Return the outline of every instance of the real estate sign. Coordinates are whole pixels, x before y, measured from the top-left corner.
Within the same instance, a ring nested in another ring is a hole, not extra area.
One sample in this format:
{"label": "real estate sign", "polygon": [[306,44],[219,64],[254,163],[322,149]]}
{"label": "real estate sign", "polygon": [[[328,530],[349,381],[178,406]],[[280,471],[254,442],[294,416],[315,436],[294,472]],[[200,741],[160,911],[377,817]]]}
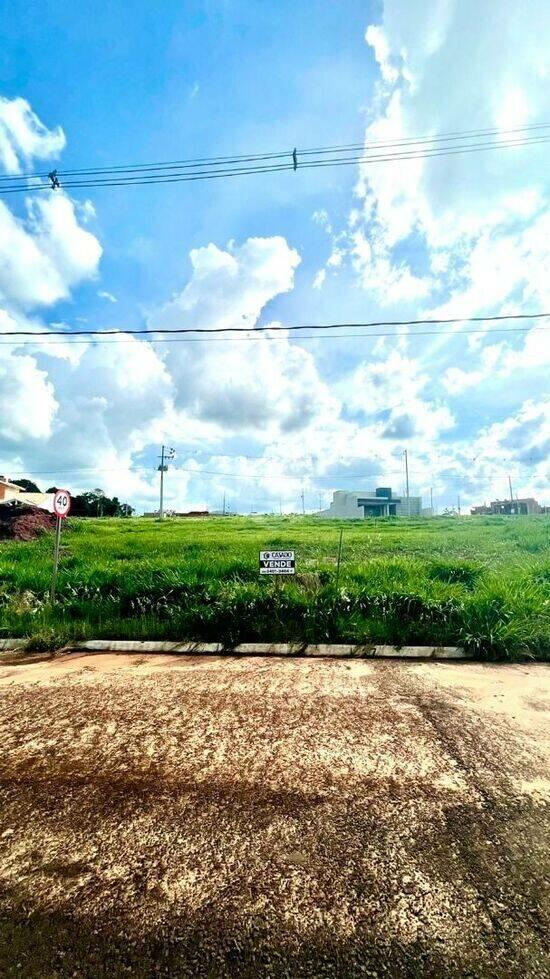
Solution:
{"label": "real estate sign", "polygon": [[291,575],[295,574],[295,552],[291,550],[284,551],[260,551],[259,558],[259,571],[260,575]]}

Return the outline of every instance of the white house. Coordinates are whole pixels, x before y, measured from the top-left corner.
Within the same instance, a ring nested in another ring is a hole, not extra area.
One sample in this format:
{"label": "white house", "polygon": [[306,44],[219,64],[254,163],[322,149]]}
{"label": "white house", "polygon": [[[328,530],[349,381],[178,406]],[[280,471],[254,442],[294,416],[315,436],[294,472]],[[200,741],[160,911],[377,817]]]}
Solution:
{"label": "white house", "polygon": [[403,497],[394,496],[390,487],[380,487],[370,491],[348,491],[338,490],[333,492],[333,499],[328,510],[319,511],[316,516],[327,519],[363,519],[367,517],[390,516],[406,516],[419,517],[422,512],[422,498],[417,496]]}
{"label": "white house", "polygon": [[0,477],[0,503],[14,502],[35,506],[53,513],[53,493],[30,493],[26,492],[18,485],[11,482],[4,477]]}

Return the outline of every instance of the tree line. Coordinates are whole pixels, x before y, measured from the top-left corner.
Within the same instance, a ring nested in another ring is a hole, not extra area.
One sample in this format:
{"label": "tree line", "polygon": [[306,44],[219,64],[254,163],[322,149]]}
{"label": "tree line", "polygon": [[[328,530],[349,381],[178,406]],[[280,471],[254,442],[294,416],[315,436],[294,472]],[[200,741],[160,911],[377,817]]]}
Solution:
{"label": "tree line", "polygon": [[[130,517],[135,510],[127,503],[121,502],[117,496],[109,497],[100,488],[96,488],[71,497],[71,516],[88,517],[109,516]],[[31,493],[41,493],[42,491],[33,481],[25,479],[12,480],[26,492]],[[59,487],[52,486],[43,491],[47,493],[55,493]]]}

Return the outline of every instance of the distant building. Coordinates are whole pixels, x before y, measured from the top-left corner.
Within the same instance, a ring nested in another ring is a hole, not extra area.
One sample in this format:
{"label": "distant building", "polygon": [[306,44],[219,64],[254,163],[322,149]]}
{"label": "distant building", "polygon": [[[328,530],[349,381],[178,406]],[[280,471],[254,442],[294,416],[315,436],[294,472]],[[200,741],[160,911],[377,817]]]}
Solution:
{"label": "distant building", "polygon": [[0,476],[0,501],[9,500],[13,499],[22,492],[22,488],[18,485],[11,482],[3,476]]}
{"label": "distant building", "polygon": [[48,494],[31,492],[27,492],[19,485],[11,482],[3,476],[0,476],[0,502],[5,503],[20,504],[22,505],[27,504],[53,512],[53,493]]}
{"label": "distant building", "polygon": [[537,501],[533,498],[523,498],[514,500],[508,499],[491,501],[491,503],[478,506],[471,508],[471,515],[524,515],[537,514],[545,511],[546,507],[541,507]]}
{"label": "distant building", "polygon": [[[183,518],[181,517],[188,518],[207,517],[210,515],[208,510],[196,510],[183,512],[179,512],[174,510],[165,510],[164,513],[165,518]],[[151,518],[159,518],[159,509],[151,512],[144,512],[143,516]]]}
{"label": "distant building", "polygon": [[408,516],[419,517],[422,512],[422,497],[412,496],[408,498],[394,496],[391,487],[380,487],[370,491],[345,491],[339,490],[333,492],[333,499],[328,510],[324,510],[317,512],[316,516],[327,519],[363,519],[367,517],[396,516]]}

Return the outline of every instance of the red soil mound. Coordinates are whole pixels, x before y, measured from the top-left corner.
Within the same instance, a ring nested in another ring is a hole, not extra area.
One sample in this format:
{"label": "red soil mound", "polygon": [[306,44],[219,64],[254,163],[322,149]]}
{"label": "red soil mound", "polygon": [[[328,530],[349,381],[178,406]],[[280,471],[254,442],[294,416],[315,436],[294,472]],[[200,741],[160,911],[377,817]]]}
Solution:
{"label": "red soil mound", "polygon": [[55,516],[47,512],[33,507],[19,504],[15,505],[0,505],[0,538],[27,541],[33,539],[43,532],[51,530],[55,527]]}

